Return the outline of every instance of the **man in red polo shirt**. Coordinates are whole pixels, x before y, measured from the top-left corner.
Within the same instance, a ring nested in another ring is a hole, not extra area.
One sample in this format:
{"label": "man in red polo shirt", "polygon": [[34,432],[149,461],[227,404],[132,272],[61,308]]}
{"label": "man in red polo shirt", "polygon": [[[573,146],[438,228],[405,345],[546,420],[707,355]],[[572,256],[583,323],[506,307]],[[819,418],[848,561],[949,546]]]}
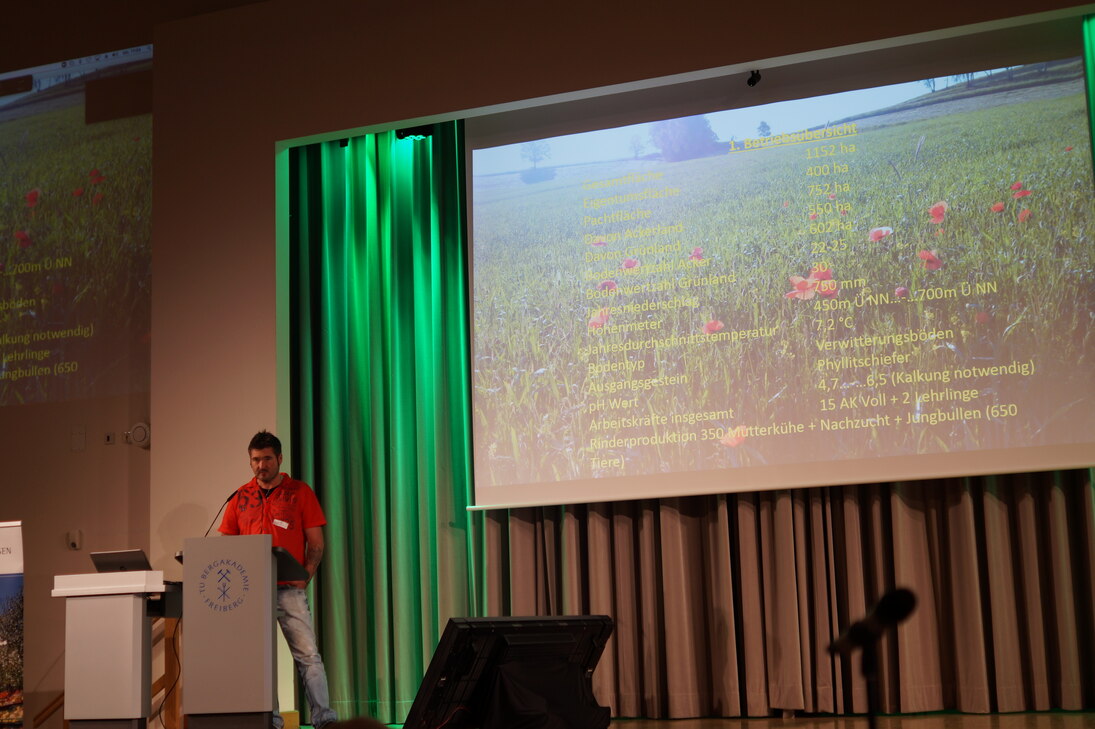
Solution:
{"label": "man in red polo shirt", "polygon": [[[239,488],[227,506],[219,531],[227,535],[271,534],[273,545],[283,547],[306,568],[310,577],[314,575],[324,553],[323,526],[327,523],[315,494],[308,485],[281,472],[282,452],[280,439],[265,430],[255,434],[248,447],[253,479]],[[308,581],[279,582],[277,593],[278,620],[304,684],[313,724],[318,729],[338,719],[330,705],[327,679],[318,648],[305,592]],[[273,727],[282,729],[283,721],[275,706]]]}

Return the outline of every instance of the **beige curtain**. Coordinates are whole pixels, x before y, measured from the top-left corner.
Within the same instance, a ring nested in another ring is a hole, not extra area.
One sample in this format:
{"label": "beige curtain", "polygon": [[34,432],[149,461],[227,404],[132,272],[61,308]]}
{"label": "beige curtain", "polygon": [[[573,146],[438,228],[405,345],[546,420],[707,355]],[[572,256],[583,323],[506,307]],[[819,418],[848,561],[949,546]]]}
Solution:
{"label": "beige curtain", "polygon": [[593,681],[598,699],[620,717],[758,716],[777,710],[848,713],[866,711],[866,690],[856,654],[849,662],[829,656],[826,646],[852,621],[865,615],[878,597],[894,586],[911,588],[918,597],[918,608],[880,647],[881,708],[885,713],[953,710],[976,712],[1095,708],[1095,493],[1091,470],[723,495],[493,512],[486,521],[488,612],[498,615],[609,614],[617,626]]}

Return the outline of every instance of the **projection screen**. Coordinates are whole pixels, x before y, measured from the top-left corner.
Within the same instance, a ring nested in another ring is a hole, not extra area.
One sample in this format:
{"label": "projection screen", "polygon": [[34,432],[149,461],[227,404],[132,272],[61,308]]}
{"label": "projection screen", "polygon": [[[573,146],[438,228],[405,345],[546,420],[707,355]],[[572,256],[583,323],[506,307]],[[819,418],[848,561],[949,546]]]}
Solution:
{"label": "projection screen", "polygon": [[1095,451],[1093,339],[1095,246],[1092,158],[1082,59],[1071,58],[765,104],[476,148],[471,153],[472,380],[476,507],[579,502],[1089,466]]}

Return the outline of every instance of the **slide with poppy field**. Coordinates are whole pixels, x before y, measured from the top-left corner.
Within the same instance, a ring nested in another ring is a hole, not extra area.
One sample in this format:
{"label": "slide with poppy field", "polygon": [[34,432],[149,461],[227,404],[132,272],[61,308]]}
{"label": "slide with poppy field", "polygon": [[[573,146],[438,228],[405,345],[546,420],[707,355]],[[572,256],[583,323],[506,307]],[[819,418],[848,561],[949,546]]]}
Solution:
{"label": "slide with poppy field", "polygon": [[791,485],[830,483],[831,463],[871,464],[892,478],[917,477],[922,456],[943,457],[930,473],[962,470],[945,459],[964,452],[1006,454],[1029,448],[1079,447],[1095,443],[1094,336],[1095,211],[1089,127],[1081,62],[1074,59],[947,78],[948,89],[936,80],[573,135],[473,151],[473,416],[477,504],[552,503],[553,484],[582,483],[563,498],[587,501],[634,497],[638,477],[660,477],[665,487],[642,495],[675,493],[682,474],[715,474],[719,491],[759,487],[746,473],[794,463],[801,466]]}
{"label": "slide with poppy field", "polygon": [[[151,115],[85,124],[84,80],[75,78],[36,90],[19,99],[0,99],[0,312],[0,406],[108,396],[148,390],[150,341]],[[96,58],[98,73],[106,62]]]}

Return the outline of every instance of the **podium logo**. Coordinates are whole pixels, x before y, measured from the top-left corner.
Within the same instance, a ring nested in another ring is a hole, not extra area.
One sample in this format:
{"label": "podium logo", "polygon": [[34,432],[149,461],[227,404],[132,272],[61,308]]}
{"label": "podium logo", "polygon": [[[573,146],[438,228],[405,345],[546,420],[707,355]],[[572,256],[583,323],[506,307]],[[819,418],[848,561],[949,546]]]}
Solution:
{"label": "podium logo", "polygon": [[202,571],[199,578],[198,591],[202,601],[211,611],[220,613],[231,612],[242,605],[250,589],[248,572],[245,567],[236,560],[220,559],[209,563]]}

